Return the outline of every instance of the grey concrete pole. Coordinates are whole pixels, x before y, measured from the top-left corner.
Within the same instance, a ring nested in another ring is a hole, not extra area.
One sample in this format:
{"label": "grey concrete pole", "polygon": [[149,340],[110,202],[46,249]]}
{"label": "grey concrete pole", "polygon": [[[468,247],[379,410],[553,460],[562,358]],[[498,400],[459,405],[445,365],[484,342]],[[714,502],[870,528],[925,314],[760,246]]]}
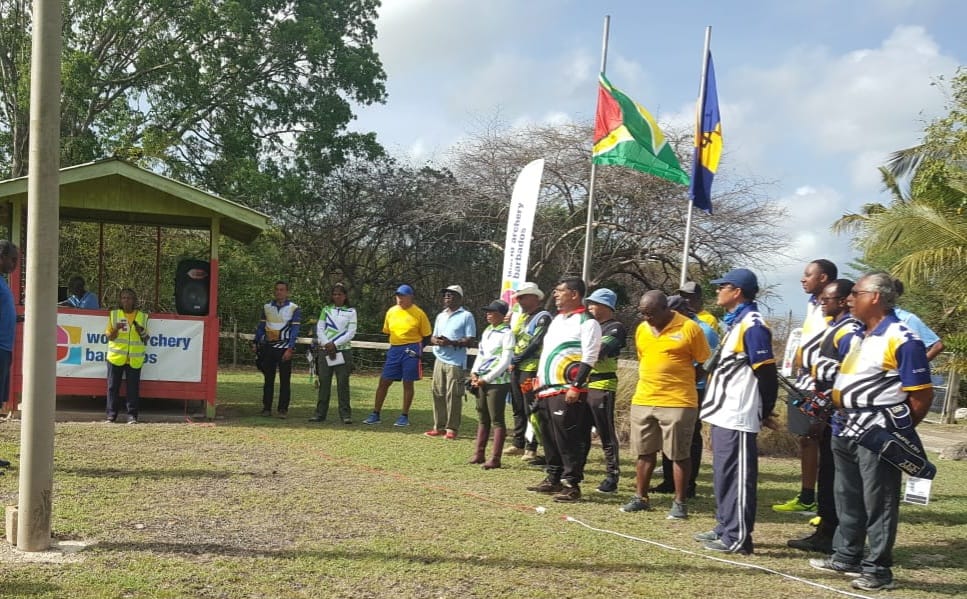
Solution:
{"label": "grey concrete pole", "polygon": [[31,75],[26,263],[25,320],[23,351],[23,393],[17,547],[24,551],[41,551],[49,548],[51,539],[55,397],[56,391],[56,338],[59,217],[59,160],[61,40],[62,13],[61,0],[34,0]]}

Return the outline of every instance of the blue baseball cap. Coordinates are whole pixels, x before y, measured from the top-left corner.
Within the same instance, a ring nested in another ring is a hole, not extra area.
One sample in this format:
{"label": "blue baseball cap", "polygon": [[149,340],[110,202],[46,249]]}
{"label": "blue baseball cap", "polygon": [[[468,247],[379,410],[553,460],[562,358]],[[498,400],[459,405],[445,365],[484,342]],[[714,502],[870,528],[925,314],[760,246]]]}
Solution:
{"label": "blue baseball cap", "polygon": [[738,268],[728,272],[720,278],[711,281],[712,285],[730,284],[741,289],[748,295],[755,295],[759,290],[756,274],[749,270],[744,268]]}
{"label": "blue baseball cap", "polygon": [[617,301],[617,297],[615,292],[606,288],[600,288],[591,293],[585,300],[585,303],[592,302],[606,306],[613,310],[615,309]]}
{"label": "blue baseball cap", "polygon": [[489,304],[480,309],[483,311],[487,312],[491,311],[500,313],[502,315],[506,315],[509,310],[508,304],[502,300],[498,299],[493,301]]}
{"label": "blue baseball cap", "polygon": [[412,287],[406,284],[402,284],[396,289],[395,294],[396,295],[411,296],[416,295]]}

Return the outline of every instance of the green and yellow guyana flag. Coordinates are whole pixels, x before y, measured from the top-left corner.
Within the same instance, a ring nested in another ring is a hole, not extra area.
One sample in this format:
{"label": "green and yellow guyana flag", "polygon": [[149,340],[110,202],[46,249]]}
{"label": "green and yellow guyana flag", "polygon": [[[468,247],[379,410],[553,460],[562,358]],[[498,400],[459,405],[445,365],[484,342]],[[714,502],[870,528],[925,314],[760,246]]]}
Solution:
{"label": "green and yellow guyana flag", "polygon": [[616,88],[601,74],[599,78],[599,87],[594,136],[593,159],[594,164],[621,165],[684,185],[689,185],[690,179],[680,166],[676,156],[650,113]]}

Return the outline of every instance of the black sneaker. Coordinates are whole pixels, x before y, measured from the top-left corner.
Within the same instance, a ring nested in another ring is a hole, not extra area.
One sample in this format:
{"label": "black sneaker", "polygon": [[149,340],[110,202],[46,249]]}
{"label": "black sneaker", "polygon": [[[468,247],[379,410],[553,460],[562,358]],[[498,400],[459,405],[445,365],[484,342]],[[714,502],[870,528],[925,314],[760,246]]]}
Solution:
{"label": "black sneaker", "polygon": [[660,493],[675,493],[674,483],[665,481],[660,484],[652,487],[649,490],[649,492]]}
{"label": "black sneaker", "polygon": [[556,482],[546,479],[537,485],[528,487],[527,488],[528,491],[547,494],[552,494],[561,492],[563,490],[563,486],[561,482]]}
{"label": "black sneaker", "polygon": [[263,410],[262,410],[260,415],[263,417],[270,417],[273,415],[272,414],[271,410],[265,409]]}
{"label": "black sneaker", "polygon": [[11,466],[11,462],[10,462],[6,460],[0,459],[0,468],[7,468]]}
{"label": "black sneaker", "polygon": [[605,494],[612,494],[616,492],[618,488],[618,483],[617,479],[609,476],[596,488],[597,492]]}
{"label": "black sneaker", "polygon": [[325,419],[317,415],[314,416],[309,418],[307,422],[311,422],[318,423],[325,422]]}
{"label": "black sneaker", "polygon": [[824,534],[820,534],[818,531],[806,537],[798,539],[792,539],[787,542],[787,546],[791,548],[809,552],[816,552],[828,555],[832,554],[832,538]]}
{"label": "black sneaker", "polygon": [[531,466],[540,467],[546,466],[547,462],[545,456],[538,455],[531,460],[527,463]]}
{"label": "black sneaker", "polygon": [[834,560],[832,556],[822,558],[814,558],[809,560],[809,565],[816,569],[843,574],[854,577],[858,577],[861,573],[860,565],[848,564]]}
{"label": "black sneaker", "polygon": [[894,589],[896,585],[892,578],[883,578],[870,574],[864,574],[850,583],[853,588],[867,591],[886,590]]}

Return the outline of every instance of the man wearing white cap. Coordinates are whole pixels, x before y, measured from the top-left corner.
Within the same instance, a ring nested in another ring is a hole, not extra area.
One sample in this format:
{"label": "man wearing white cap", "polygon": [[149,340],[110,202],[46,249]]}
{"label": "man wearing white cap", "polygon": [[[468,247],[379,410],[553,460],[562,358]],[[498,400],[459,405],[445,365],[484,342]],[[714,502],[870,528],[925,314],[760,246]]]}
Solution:
{"label": "man wearing white cap", "polygon": [[[600,288],[591,293],[585,301],[588,310],[600,325],[602,337],[598,360],[594,365],[589,378],[587,400],[594,427],[597,431],[604,452],[606,465],[606,478],[597,488],[598,492],[611,494],[616,491],[620,474],[618,459],[618,441],[614,423],[615,399],[618,384],[617,377],[617,357],[626,344],[627,330],[623,324],[614,318],[617,297],[614,291],[606,288]],[[591,444],[589,440],[586,447],[590,451]]]}
{"label": "man wearing white cap", "polygon": [[[526,282],[515,292],[514,297],[520,308],[519,312],[515,311],[511,323],[511,329],[515,339],[514,354],[511,361],[511,395],[514,424],[512,443],[511,447],[504,451],[505,455],[523,454],[525,460],[531,461],[537,458],[536,452],[538,443],[536,437],[529,442],[525,438],[530,406],[537,400],[528,385],[536,375],[544,336],[552,318],[550,313],[541,308],[545,295],[534,282]],[[522,390],[522,385],[528,387],[527,391]]]}
{"label": "man wearing white cap", "polygon": [[367,425],[376,425],[381,423],[380,412],[391,384],[396,381],[403,381],[403,400],[402,413],[395,422],[394,426],[404,427],[409,425],[408,413],[414,397],[414,382],[422,377],[422,367],[421,360],[422,350],[432,331],[428,318],[423,310],[414,304],[414,290],[410,285],[402,284],[395,290],[396,305],[390,307],[384,318],[383,333],[388,335],[390,345],[376,392],[373,412],[362,422]]}
{"label": "man wearing white cap", "polygon": [[456,440],[462,415],[462,406],[466,374],[467,348],[472,345],[476,336],[475,322],[472,314],[462,307],[463,291],[461,285],[453,285],[441,290],[444,309],[436,317],[431,339],[436,360],[433,371],[432,386],[434,426],[424,434],[429,437],[443,437],[448,440]]}

